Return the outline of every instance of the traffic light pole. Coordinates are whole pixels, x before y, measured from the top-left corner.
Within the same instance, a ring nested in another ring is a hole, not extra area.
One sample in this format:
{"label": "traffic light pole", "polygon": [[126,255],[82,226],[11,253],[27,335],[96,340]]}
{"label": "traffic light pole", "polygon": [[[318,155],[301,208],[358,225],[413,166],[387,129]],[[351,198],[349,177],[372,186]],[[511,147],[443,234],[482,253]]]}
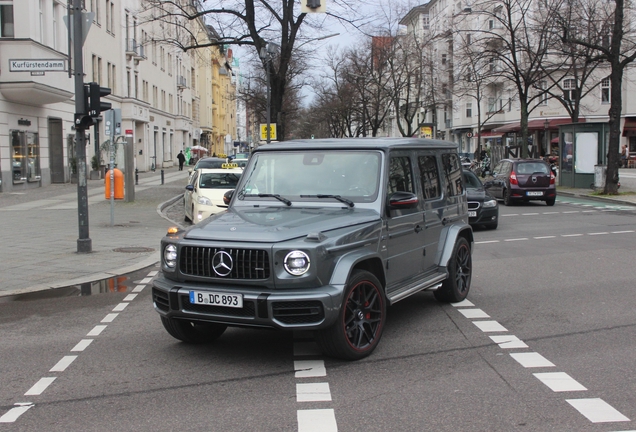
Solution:
{"label": "traffic light pole", "polygon": [[78,217],[79,237],[77,241],[77,253],[88,253],[92,252],[92,242],[89,236],[88,202],[87,191],[86,171],[85,124],[81,120],[86,110],[85,92],[84,88],[83,57],[82,49],[83,43],[83,35],[82,28],[83,24],[82,5],[82,0],[73,0],[73,51],[75,87],[75,120],[76,142],[76,164],[78,172]]}

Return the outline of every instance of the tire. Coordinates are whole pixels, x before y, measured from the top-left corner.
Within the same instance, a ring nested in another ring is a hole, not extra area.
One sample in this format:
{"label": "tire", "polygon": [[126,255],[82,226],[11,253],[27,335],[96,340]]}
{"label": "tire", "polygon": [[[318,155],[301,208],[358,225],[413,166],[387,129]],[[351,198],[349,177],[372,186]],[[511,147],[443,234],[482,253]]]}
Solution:
{"label": "tire", "polygon": [[316,341],[324,353],[329,356],[346,360],[358,360],[370,355],[379,343],[384,328],[386,317],[386,301],[380,281],[370,272],[359,270],[354,270],[346,285],[344,293],[344,300],[336,322],[329,328],[316,332]]}
{"label": "tire", "polygon": [[505,206],[510,206],[513,204],[511,199],[509,189],[505,188],[503,192],[503,202]]}
{"label": "tire", "polygon": [[470,287],[472,272],[472,257],[469,243],[465,238],[459,237],[455,245],[452,256],[448,264],[449,277],[443,282],[441,287],[434,291],[435,298],[439,301],[452,303],[462,301],[467,297]]}
{"label": "tire", "polygon": [[198,344],[211,342],[219,338],[227,329],[226,325],[212,323],[200,322],[195,321],[161,317],[162,324],[170,335],[177,339],[187,343]]}
{"label": "tire", "polygon": [[547,206],[554,206],[555,204],[556,198],[551,198],[553,199],[549,199],[545,201]]}

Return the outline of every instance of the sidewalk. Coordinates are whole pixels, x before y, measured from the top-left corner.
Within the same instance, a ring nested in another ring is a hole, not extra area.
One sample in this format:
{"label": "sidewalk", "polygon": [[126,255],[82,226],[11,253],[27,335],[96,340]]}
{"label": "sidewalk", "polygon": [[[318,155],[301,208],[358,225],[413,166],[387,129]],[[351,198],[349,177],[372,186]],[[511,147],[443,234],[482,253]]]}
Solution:
{"label": "sidewalk", "polygon": [[[110,200],[104,199],[104,180],[88,180],[89,224],[89,236],[92,242],[92,253],[77,253],[77,240],[79,236],[77,205],[77,184],[52,185],[23,192],[0,194],[0,218],[4,230],[0,252],[0,297],[88,283],[132,272],[159,263],[159,245],[168,228],[182,222],[169,220],[161,211],[182,197],[189,173],[173,167],[164,170],[164,182],[162,186],[160,171],[139,174],[139,183],[135,189],[135,201],[129,203],[116,201],[114,208],[114,226],[110,226]],[[598,197],[592,189],[558,188],[558,195],[583,197],[617,204],[636,205],[636,170],[620,169],[621,194],[615,197]]]}
{"label": "sidewalk", "polygon": [[111,226],[111,202],[104,197],[104,180],[88,180],[88,206],[89,236],[92,242],[92,253],[77,253],[77,241],[79,237],[76,184],[56,184],[23,192],[0,193],[0,218],[4,230],[0,252],[0,296],[4,296],[82,284],[128,273],[153,265],[159,261],[159,243],[169,227],[176,224],[161,215],[161,209],[181,197],[188,179],[188,170],[178,171],[177,167],[164,168],[164,185],[161,184],[161,171],[140,173],[134,202],[114,201],[114,226]]}

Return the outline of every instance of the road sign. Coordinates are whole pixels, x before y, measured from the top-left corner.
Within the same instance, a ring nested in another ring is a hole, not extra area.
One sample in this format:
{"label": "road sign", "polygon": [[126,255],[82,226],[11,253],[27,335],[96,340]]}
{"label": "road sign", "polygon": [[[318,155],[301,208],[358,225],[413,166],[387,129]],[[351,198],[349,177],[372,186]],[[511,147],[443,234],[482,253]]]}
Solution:
{"label": "road sign", "polygon": [[[267,124],[260,124],[261,140],[263,141],[267,140]],[[277,140],[276,131],[276,124],[270,124],[270,141]]]}
{"label": "road sign", "polygon": [[66,60],[62,59],[9,59],[9,72],[34,72],[57,71],[66,71]]}

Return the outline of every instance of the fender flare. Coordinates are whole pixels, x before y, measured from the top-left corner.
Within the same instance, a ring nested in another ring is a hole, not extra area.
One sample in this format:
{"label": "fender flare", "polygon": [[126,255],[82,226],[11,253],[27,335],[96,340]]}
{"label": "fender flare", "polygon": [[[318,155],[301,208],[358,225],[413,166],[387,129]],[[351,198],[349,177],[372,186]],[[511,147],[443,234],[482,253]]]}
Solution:
{"label": "fender flare", "polygon": [[466,223],[462,224],[455,224],[448,229],[447,231],[444,248],[442,251],[438,265],[445,270],[446,270],[448,263],[452,256],[456,242],[458,237],[465,237],[469,243],[472,254],[474,247],[474,240],[472,228]]}
{"label": "fender flare", "polygon": [[348,280],[352,270],[358,263],[365,261],[372,260],[378,264],[369,271],[375,274],[383,285],[385,285],[385,275],[381,257],[379,253],[367,250],[355,250],[341,256],[337,261],[330,280],[330,285],[335,286],[344,286]]}

